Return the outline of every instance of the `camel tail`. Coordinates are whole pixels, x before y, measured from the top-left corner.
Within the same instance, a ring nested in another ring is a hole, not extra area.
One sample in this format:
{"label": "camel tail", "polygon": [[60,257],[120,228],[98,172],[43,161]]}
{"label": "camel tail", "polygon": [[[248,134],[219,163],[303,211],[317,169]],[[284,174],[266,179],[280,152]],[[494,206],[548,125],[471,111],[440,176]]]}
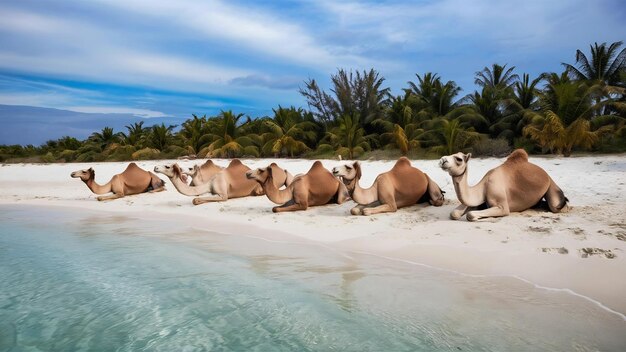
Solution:
{"label": "camel tail", "polygon": [[508,156],[507,161],[513,162],[522,161],[528,162],[528,156],[527,152],[523,149],[516,149]]}

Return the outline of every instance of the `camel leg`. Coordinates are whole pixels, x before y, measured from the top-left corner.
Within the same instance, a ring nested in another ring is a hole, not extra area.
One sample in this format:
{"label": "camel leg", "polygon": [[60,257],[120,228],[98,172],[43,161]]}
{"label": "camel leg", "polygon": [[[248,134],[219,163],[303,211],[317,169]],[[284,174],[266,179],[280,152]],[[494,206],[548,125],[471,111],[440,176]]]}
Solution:
{"label": "camel leg", "polygon": [[375,207],[380,205],[380,201],[376,201],[369,204],[363,204],[365,205],[360,204],[351,209],[351,214],[354,215],[363,215],[363,209],[371,207]]}
{"label": "camel leg", "polygon": [[306,210],[309,206],[305,203],[296,203],[293,199],[280,206],[276,206],[272,208],[272,211],[276,213],[277,212],[286,212],[293,211]]}
{"label": "camel leg", "polygon": [[466,217],[468,221],[474,221],[478,220],[482,218],[493,217],[500,217],[509,215],[510,211],[507,203],[499,205],[483,210],[475,210],[467,212],[467,216]]}
{"label": "camel leg", "polygon": [[567,205],[568,200],[565,196],[562,190],[551,180],[549,188],[544,196],[548,204],[550,211],[554,213],[566,212],[570,209]]}
{"label": "camel leg", "polygon": [[462,204],[458,206],[450,213],[450,218],[453,220],[457,220],[461,218],[466,212],[473,209],[463,204]]}
{"label": "camel leg", "polygon": [[380,205],[375,207],[367,207],[362,210],[362,214],[365,216],[373,215],[375,214],[389,212],[393,212],[397,211],[397,207],[394,201],[393,203],[389,203]]}
{"label": "camel leg", "polygon": [[228,200],[228,186],[227,182],[223,179],[222,179],[215,183],[212,192],[211,190],[212,195],[203,197],[198,197],[194,198],[192,202],[194,205],[198,205],[210,202],[215,202],[224,201]]}
{"label": "camel leg", "polygon": [[105,201],[112,200],[124,197],[124,194],[117,193],[113,193],[113,194],[106,196],[101,196],[97,197],[97,200],[100,201]]}
{"label": "camel leg", "polygon": [[155,189],[151,189],[153,190],[148,191],[148,193],[153,193],[160,192],[165,190],[165,186],[162,186]]}
{"label": "camel leg", "polygon": [[194,198],[192,202],[194,205],[198,205],[210,202],[216,202],[229,200],[227,194],[218,194],[216,195],[202,197],[198,197]]}

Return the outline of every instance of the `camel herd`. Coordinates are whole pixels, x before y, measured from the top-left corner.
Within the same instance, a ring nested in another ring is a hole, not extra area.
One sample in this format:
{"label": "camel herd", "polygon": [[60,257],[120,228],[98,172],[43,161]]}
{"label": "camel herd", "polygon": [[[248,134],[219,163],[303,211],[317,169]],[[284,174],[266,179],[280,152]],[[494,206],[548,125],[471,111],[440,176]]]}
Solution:
{"label": "camel herd", "polygon": [[[350,212],[354,215],[370,215],[387,212],[394,212],[399,208],[427,202],[434,206],[441,206],[444,202],[444,193],[437,184],[424,173],[411,165],[407,158],[401,157],[392,169],[377,176],[372,186],[366,189],[361,188],[359,182],[362,175],[361,164],[356,162],[333,168],[332,172],[324,168],[320,161],[315,161],[307,173],[294,176],[274,163],[266,167],[252,170],[236,158],[226,167],[221,167],[208,160],[205,164],[184,169],[177,164],[156,166],[153,171],[167,176],[181,195],[194,196],[193,205],[242,197],[266,195],[269,200],[277,204],[272,210],[278,212],[305,210],[309,207],[334,203],[341,204],[351,199],[357,204]],[[467,184],[468,164],[472,154],[458,153],[442,157],[438,165],[451,176],[456,194],[461,204],[450,213],[450,218],[456,220],[465,215],[468,221],[476,221],[482,218],[507,216],[511,212],[520,212],[539,204],[544,198],[551,212],[557,213],[568,210],[567,199],[563,192],[542,168],[529,162],[527,153],[520,148],[511,153],[503,164],[487,172],[480,182],[471,187]],[[111,193],[111,195],[98,197],[98,201],[109,200],[140,193],[164,191],[164,182],[154,173],[143,170],[134,163],[130,163],[124,172],[116,175],[105,185],[98,185],[95,181],[95,173],[93,168],[71,172],[71,177],[81,179],[93,193],[100,195]]]}

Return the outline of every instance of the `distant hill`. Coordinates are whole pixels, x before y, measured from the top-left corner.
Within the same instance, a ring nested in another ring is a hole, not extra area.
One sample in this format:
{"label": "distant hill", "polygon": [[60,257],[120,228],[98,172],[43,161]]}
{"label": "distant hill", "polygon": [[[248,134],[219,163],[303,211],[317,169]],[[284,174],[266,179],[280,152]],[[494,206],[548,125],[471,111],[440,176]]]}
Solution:
{"label": "distant hill", "polygon": [[113,127],[115,132],[122,132],[127,130],[123,126],[140,121],[145,121],[144,126],[151,126],[155,124],[179,124],[185,120],[172,117],[156,118],[143,118],[128,114],[113,113],[109,114],[101,113],[84,113],[58,109],[28,106],[8,105],[0,105],[0,144],[10,145],[15,144],[27,145],[31,144],[36,146],[44,143],[48,140],[57,139],[63,136],[71,136],[82,140],[88,137],[92,132],[99,131],[105,126]]}

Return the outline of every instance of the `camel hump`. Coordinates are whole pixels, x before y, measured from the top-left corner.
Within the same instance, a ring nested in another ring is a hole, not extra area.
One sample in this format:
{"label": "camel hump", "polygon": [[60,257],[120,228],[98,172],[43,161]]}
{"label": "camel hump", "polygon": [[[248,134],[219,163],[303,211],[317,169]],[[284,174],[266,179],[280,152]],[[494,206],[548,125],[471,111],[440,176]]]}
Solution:
{"label": "camel hump", "polygon": [[309,171],[310,172],[316,170],[322,169],[324,168],[322,162],[318,160],[316,160],[311,167]]}
{"label": "camel hump", "polygon": [[528,156],[527,152],[523,149],[516,149],[508,156],[507,161],[515,162],[522,161],[528,162]]}
{"label": "camel hump", "polygon": [[241,165],[243,165],[243,163],[238,159],[234,159],[230,162],[229,167],[233,167]]}
{"label": "camel hump", "polygon": [[411,163],[408,158],[404,157],[402,157],[398,159],[393,168],[397,168],[410,167],[411,165]]}
{"label": "camel hump", "polygon": [[208,167],[214,165],[213,161],[210,159],[208,159],[204,164],[203,166],[207,166]]}
{"label": "camel hump", "polygon": [[139,167],[136,163],[132,162],[131,163],[130,162],[124,172],[131,171],[132,171],[140,170],[145,171]]}

